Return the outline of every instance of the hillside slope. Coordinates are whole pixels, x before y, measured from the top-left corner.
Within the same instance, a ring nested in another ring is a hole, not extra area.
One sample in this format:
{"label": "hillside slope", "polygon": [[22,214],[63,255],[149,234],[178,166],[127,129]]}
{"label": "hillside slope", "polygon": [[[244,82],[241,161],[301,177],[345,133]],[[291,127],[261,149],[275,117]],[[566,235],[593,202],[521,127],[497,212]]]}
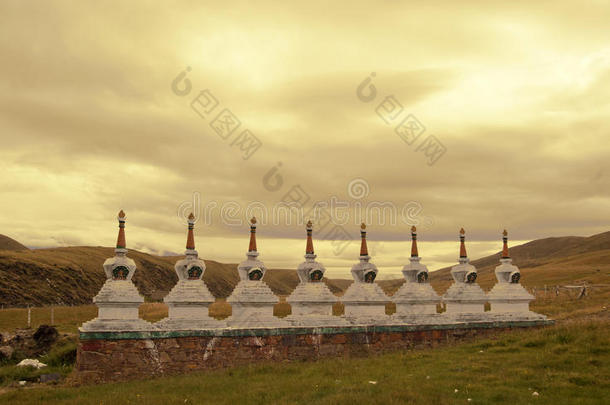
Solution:
{"label": "hillside slope", "polygon": [[[0,305],[7,307],[13,306],[61,304],[72,305],[91,303],[92,297],[96,295],[106,279],[101,265],[105,259],[114,255],[113,248],[99,247],[64,247],[60,248],[40,249],[20,251],[0,251]],[[130,250],[128,255],[136,262],[137,268],[133,280],[140,293],[150,300],[161,300],[178,281],[173,266],[180,256],[157,256]],[[228,297],[238,282],[237,264],[225,264],[205,259],[206,267],[204,279],[213,295],[220,298]],[[297,286],[298,278],[295,271],[270,269],[264,279],[276,295],[288,295]],[[326,282],[334,293],[343,289],[330,280]]]}
{"label": "hillside slope", "polygon": [[[106,279],[101,265],[105,259],[114,255],[113,248],[95,247],[65,247],[61,248],[39,249],[24,251],[0,251],[0,304],[8,306],[22,305],[63,304],[72,305],[90,303],[92,298],[99,290]],[[149,297],[158,290],[168,290],[178,280],[172,267],[176,258],[154,256],[130,250],[129,257],[134,259],[138,267],[134,277],[134,282],[142,294]],[[206,276],[213,275],[220,292],[229,290],[230,271],[223,271],[224,265],[211,261]]]}
{"label": "hillside slope", "polygon": [[0,234],[0,250],[11,250],[16,251],[25,250],[29,250],[28,248],[15,240],[7,236]]}
{"label": "hillside slope", "polygon": [[[522,273],[522,284],[529,287],[539,287],[570,284],[580,284],[584,282],[591,284],[610,284],[610,231],[588,237],[555,237],[536,240],[520,245],[509,248],[509,252],[514,264],[518,266]],[[499,264],[501,252],[475,260],[469,262],[477,268],[478,274],[477,281],[485,290],[489,290],[496,282],[494,270]],[[438,292],[443,292],[453,282],[450,272],[451,268],[447,267],[431,273],[430,277],[431,283]],[[387,292],[392,293],[402,284],[403,280],[385,280],[380,283]],[[456,246],[456,265],[458,251]]]}

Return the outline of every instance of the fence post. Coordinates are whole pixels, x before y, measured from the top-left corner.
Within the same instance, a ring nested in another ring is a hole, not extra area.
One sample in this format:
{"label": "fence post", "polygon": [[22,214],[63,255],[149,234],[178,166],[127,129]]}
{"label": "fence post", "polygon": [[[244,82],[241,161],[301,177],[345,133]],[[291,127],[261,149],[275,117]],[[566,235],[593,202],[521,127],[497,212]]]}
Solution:
{"label": "fence post", "polygon": [[31,308],[29,304],[27,308],[28,309],[27,314],[27,324],[28,328],[31,328]]}
{"label": "fence post", "polygon": [[580,299],[586,296],[586,282],[583,282],[583,285],[580,293],[578,297],[578,299]]}
{"label": "fence post", "polygon": [[54,322],[54,308],[55,307],[51,306],[51,325],[52,327],[55,323]]}

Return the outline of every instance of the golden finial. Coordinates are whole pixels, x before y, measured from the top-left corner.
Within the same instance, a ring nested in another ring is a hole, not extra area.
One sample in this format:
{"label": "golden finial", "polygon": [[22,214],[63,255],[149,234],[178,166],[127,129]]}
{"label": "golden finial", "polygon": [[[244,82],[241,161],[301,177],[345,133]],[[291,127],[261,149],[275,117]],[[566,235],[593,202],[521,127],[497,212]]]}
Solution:
{"label": "golden finial", "polygon": [[463,235],[465,234],[465,232],[464,228],[461,228],[460,230],[460,234]]}
{"label": "golden finial", "polygon": [[366,229],[366,224],[363,222],[361,225],[361,229],[364,230]]}
{"label": "golden finial", "polygon": [[411,227],[411,232],[416,232],[416,227],[414,226]]}
{"label": "golden finial", "polygon": [[125,214],[123,210],[121,209],[119,213],[118,212],[118,217],[122,219],[124,219],[126,215]]}
{"label": "golden finial", "polygon": [[308,228],[311,228],[313,224],[311,220],[309,220],[306,225]]}
{"label": "golden finial", "polygon": [[505,238],[508,234],[507,230],[505,229],[504,228],[503,235]]}
{"label": "golden finial", "polygon": [[190,213],[188,217],[189,220],[194,220],[195,218],[194,214],[192,213]]}
{"label": "golden finial", "polygon": [[252,225],[256,224],[257,222],[256,218],[253,216],[250,221]]}

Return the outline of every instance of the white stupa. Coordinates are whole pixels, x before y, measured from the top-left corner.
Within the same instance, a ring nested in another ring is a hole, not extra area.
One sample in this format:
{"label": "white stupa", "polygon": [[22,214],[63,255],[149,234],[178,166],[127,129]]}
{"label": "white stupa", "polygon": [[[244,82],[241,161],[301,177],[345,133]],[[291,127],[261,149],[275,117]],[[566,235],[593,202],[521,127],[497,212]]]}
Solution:
{"label": "white stupa", "polygon": [[312,327],[346,325],[348,325],[344,318],[332,315],[332,305],[339,300],[329,289],[323,281],[324,274],[326,270],[323,265],[315,260],[317,257],[314,252],[312,237],[312,224],[310,220],[307,224],[307,239],[306,246],[305,261],[298,266],[297,271],[299,279],[299,283],[295,289],[287,299],[287,302],[291,304],[292,313],[285,319],[294,326]]}
{"label": "white stupa", "polygon": [[534,298],[520,283],[521,274],[517,266],[513,265],[509,253],[507,241],[508,239],[506,230],[503,231],[503,248],[499,266],[495,267],[495,274],[498,282],[494,286],[488,294],[488,300],[491,306],[491,314],[495,320],[532,320],[547,319],[544,315],[538,314],[529,310],[529,304]]}
{"label": "white stupa", "polygon": [[386,305],[390,300],[375,281],[378,271],[375,265],[369,262],[370,258],[367,247],[366,238],[366,225],[362,222],[361,229],[361,240],[360,261],[352,267],[351,271],[354,281],[346,291],[341,299],[345,307],[345,317],[351,324],[386,324],[390,323],[390,319],[385,311]]}
{"label": "white stupa", "polygon": [[178,261],[175,265],[175,270],[179,278],[178,282],[165,298],[164,302],[168,305],[169,312],[168,317],[155,324],[158,328],[176,330],[193,330],[218,328],[226,326],[225,322],[216,320],[209,316],[209,306],[215,301],[202,278],[206,268],[204,261],[198,258],[198,253],[195,249],[195,244],[193,231],[195,220],[195,216],[191,213],[188,218],[188,228],[185,258]]}
{"label": "white stupa", "polygon": [[227,319],[228,326],[235,328],[272,328],[276,327],[287,326],[286,322],[273,315],[273,306],[280,301],[262,279],[266,271],[264,263],[257,258],[259,254],[256,245],[256,218],[251,218],[249,251],[247,253],[247,259],[238,265],[238,271],[240,279],[239,282],[227,300],[232,306],[232,316]]}
{"label": "white stupa", "polygon": [[458,265],[452,267],[451,272],[454,282],[446,292],[443,298],[447,307],[445,316],[452,320],[459,321],[473,321],[485,319],[484,306],[487,301],[486,294],[476,282],[477,274],[476,268],[470,264],[467,255],[465,245],[465,232],[463,228],[460,231],[460,256]]}
{"label": "white stupa", "polygon": [[411,229],[412,241],[410,263],[404,266],[402,270],[403,275],[406,281],[392,297],[392,301],[396,304],[396,313],[391,316],[396,322],[403,323],[436,323],[441,314],[437,314],[437,305],[441,300],[428,281],[429,275],[427,267],[420,263],[420,257],[418,256],[417,239],[417,231],[415,225]]}
{"label": "white stupa", "polygon": [[79,329],[84,332],[107,331],[147,331],[157,329],[152,324],[139,318],[138,308],[144,301],[142,297],[131,280],[136,270],[135,262],[126,256],[127,252],[124,227],[126,219],[125,213],[121,210],[118,215],[119,230],[115,252],[115,256],[106,260],[103,265],[107,279],[99,292],[92,300],[98,308],[98,317],[83,324]]}

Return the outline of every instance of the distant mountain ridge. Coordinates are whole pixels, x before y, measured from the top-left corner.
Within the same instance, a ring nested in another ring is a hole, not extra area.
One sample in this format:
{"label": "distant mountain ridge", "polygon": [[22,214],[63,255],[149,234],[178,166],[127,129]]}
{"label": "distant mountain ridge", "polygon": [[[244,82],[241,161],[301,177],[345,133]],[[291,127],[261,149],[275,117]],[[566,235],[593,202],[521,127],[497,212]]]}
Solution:
{"label": "distant mountain ridge", "polygon": [[[68,247],[31,250],[10,238],[5,238],[12,242],[1,246],[13,246],[15,249],[0,249],[0,305],[11,306],[62,304],[75,305],[90,303],[105,281],[102,265],[105,259],[114,255],[113,249],[106,247]],[[540,239],[522,245],[511,247],[509,251],[514,263],[521,268],[525,286],[538,286],[568,283],[610,283],[610,231],[589,237],[561,237]],[[157,256],[131,250],[128,255],[136,262],[138,269],[134,276],[134,282],[141,294],[150,300],[159,300],[178,282],[173,266],[180,256]],[[212,294],[221,298],[228,297],[239,280],[235,264],[227,264],[206,260],[207,269],[204,278]],[[277,295],[288,295],[297,286],[298,278],[295,270],[269,269],[264,279]],[[499,264],[500,252],[470,262],[477,267],[479,275],[477,281],[487,291],[495,283],[494,268]],[[430,279],[433,286],[440,294],[451,284],[450,268],[445,268],[431,273]],[[351,280],[337,279],[324,280],[335,294],[340,294],[351,284]],[[387,293],[392,293],[405,281],[401,279],[378,281]]]}

